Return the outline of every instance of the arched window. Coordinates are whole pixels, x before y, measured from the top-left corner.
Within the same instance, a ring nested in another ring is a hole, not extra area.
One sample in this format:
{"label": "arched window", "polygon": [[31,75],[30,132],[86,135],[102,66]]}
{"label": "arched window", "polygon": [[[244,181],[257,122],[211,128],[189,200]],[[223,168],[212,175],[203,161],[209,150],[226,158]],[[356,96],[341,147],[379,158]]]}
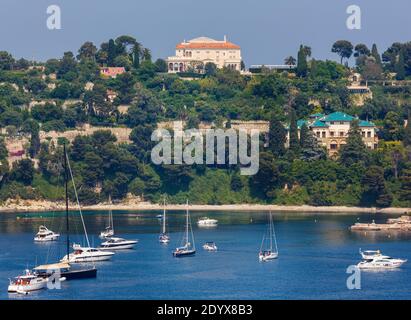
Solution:
{"label": "arched window", "polygon": [[173,63],[169,63],[169,70],[172,71],[173,71]]}
{"label": "arched window", "polygon": [[184,71],[184,67],[183,63],[180,63],[179,66],[179,72],[183,72]]}
{"label": "arched window", "polygon": [[178,72],[178,67],[179,67],[178,63],[174,63],[174,71]]}

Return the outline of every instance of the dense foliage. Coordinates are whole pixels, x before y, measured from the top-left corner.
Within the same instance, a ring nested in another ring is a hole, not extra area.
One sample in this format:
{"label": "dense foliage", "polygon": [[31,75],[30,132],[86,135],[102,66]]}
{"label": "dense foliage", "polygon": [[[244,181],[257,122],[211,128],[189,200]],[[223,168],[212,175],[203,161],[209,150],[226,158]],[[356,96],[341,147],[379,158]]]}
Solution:
{"label": "dense foliage", "polygon": [[[158,201],[164,193],[168,195],[171,202],[184,202],[188,197],[192,203],[220,204],[227,203],[261,203],[322,205],[411,206],[411,130],[410,126],[411,88],[407,81],[395,87],[384,86],[377,82],[372,85],[373,97],[361,107],[354,104],[346,88],[349,68],[336,62],[311,59],[311,48],[301,45],[297,60],[290,56],[285,60],[288,65],[298,64],[296,71],[276,72],[263,69],[260,74],[251,76],[227,69],[218,69],[212,64],[205,65],[205,73],[191,80],[185,80],[184,75],[167,75],[167,64],[162,58],[152,63],[150,51],[131,36],[122,36],[101,44],[98,49],[92,42],[83,43],[77,54],[66,52],[61,59],[51,59],[42,64],[23,59],[15,60],[8,52],[0,52],[0,125],[4,132],[0,140],[0,202],[11,198],[59,200],[63,198],[62,179],[62,144],[68,142],[61,138],[57,145],[49,142],[40,143],[39,130],[62,132],[86,124],[97,126],[131,128],[130,144],[117,144],[117,138],[109,131],[96,131],[92,136],[78,136],[68,146],[81,202],[89,204],[104,201],[110,197],[114,200],[133,194],[147,200]],[[150,160],[150,152],[153,145],[150,137],[158,121],[183,119],[189,128],[198,127],[200,122],[212,122],[219,128],[228,120],[270,120],[270,130],[265,147],[261,146],[260,169],[254,177],[241,176],[237,165],[153,165]],[[297,120],[319,112],[328,113],[341,110],[378,124],[380,142],[377,150],[368,150],[363,143],[356,123],[352,126],[346,146],[341,150],[338,160],[328,158],[326,152],[305,125],[298,134]],[[366,80],[386,79],[393,71],[397,80],[404,80],[411,76],[411,44],[395,43],[380,56],[374,44],[371,51],[363,44],[354,45],[341,39],[332,46],[332,51],[339,55],[342,63],[354,54],[358,70]],[[17,161],[9,168],[7,162],[8,152],[5,146],[7,139],[17,139],[24,136],[31,142],[26,146],[28,158]],[[127,72],[114,78],[103,78],[98,68],[102,66],[124,67]],[[120,105],[128,105],[128,113],[122,113],[117,110]],[[113,100],[107,99],[108,90],[118,93]],[[289,148],[285,147],[289,130]]]}

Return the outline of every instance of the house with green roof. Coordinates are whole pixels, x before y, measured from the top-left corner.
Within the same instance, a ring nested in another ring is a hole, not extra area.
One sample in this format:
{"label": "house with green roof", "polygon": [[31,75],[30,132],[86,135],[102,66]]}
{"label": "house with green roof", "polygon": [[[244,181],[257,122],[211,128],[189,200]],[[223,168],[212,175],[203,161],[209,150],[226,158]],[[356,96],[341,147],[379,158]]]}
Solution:
{"label": "house with green roof", "polygon": [[343,145],[346,144],[346,140],[348,136],[351,125],[357,119],[363,140],[366,146],[371,149],[375,149],[377,147],[378,143],[377,129],[375,124],[369,121],[358,119],[357,117],[341,112],[335,112],[327,115],[319,113],[311,115],[306,119],[302,119],[297,122],[299,131],[304,124],[312,131],[317,138],[319,143],[326,148],[330,156],[336,156]]}

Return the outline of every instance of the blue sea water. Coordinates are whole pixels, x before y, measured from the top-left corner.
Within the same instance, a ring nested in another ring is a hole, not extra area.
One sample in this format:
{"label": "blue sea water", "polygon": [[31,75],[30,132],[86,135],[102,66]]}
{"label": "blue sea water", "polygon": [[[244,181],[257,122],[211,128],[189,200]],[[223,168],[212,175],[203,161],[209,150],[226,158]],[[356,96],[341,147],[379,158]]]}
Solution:
{"label": "blue sea water", "polygon": [[[376,217],[366,214],[355,214],[337,215],[328,214],[278,213],[274,214],[275,229],[279,248],[279,259],[262,264],[257,259],[262,238],[267,229],[267,213],[210,212],[192,213],[192,217],[197,253],[194,257],[174,258],[171,253],[174,248],[180,245],[184,223],[184,212],[170,212],[168,217],[172,240],[167,246],[157,242],[161,221],[155,217],[161,212],[146,212],[116,211],[113,216],[117,235],[126,238],[140,240],[134,250],[118,251],[111,261],[97,263],[98,275],[96,279],[92,279],[63,282],[61,290],[44,290],[24,296],[7,294],[8,279],[21,273],[27,266],[32,267],[37,264],[56,262],[65,253],[64,213],[0,214],[0,299],[411,299],[411,256],[410,247],[411,235],[394,233],[353,233],[347,228],[357,221],[370,221]],[[361,272],[361,290],[347,290],[347,267],[360,261],[359,249],[381,249],[386,255],[410,260],[398,270],[376,272]],[[97,246],[100,242],[98,234],[106,225],[108,213],[102,211],[84,213],[91,243]],[[37,244],[32,241],[41,223],[53,230],[62,232],[62,237],[58,243]],[[220,220],[217,228],[200,228],[194,223],[202,215]],[[71,217],[71,228],[75,234],[71,240],[82,241],[80,222]],[[217,252],[205,252],[201,246],[207,241],[215,241],[219,249]],[[386,216],[378,216],[377,221],[385,221]]]}

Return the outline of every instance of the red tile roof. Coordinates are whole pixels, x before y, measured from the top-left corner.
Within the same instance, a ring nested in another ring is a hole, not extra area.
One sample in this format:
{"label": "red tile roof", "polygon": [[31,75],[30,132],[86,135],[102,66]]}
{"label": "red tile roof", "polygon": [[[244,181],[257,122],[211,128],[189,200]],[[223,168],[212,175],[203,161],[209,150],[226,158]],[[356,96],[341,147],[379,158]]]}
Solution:
{"label": "red tile roof", "polygon": [[187,42],[189,43],[181,43],[177,44],[176,49],[240,49],[240,46],[230,42],[191,42],[193,43]]}

